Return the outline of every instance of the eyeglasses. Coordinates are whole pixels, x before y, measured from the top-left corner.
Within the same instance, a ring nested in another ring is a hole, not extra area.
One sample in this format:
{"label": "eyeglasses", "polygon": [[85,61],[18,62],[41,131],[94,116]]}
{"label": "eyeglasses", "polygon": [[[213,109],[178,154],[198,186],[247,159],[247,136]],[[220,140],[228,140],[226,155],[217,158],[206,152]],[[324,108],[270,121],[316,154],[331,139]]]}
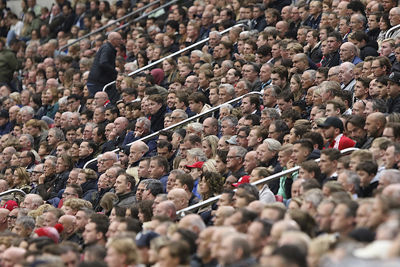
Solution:
{"label": "eyeglasses", "polygon": [[8,219],[17,219],[17,216],[7,216]]}
{"label": "eyeglasses", "polygon": [[241,156],[227,156],[227,159],[231,159],[238,158]]}
{"label": "eyeglasses", "polygon": [[41,171],[43,172],[38,171],[32,171],[32,174],[41,174],[45,172]]}

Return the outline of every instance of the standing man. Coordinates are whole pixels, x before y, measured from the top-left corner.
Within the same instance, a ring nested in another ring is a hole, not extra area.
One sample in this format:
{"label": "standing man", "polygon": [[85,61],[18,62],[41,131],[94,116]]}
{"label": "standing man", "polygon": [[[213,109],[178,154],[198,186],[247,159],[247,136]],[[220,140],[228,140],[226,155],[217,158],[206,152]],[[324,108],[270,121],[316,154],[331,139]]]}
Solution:
{"label": "standing man", "polygon": [[93,97],[95,93],[102,90],[105,85],[111,82],[116,80],[117,76],[117,72],[115,68],[115,61],[117,52],[116,47],[119,47],[122,43],[122,38],[120,34],[116,32],[113,32],[108,35],[108,42],[101,46],[95,57],[92,67],[90,71],[87,84],[90,93]]}

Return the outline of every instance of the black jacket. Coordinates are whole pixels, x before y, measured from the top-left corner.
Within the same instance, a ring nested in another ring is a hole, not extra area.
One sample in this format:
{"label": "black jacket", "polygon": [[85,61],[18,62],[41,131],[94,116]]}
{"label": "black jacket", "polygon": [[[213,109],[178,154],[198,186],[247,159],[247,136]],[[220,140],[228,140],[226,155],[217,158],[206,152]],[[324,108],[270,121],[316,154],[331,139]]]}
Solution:
{"label": "black jacket", "polygon": [[389,98],[387,101],[388,114],[389,113],[394,113],[392,112],[400,113],[400,95],[394,98]]}
{"label": "black jacket", "polygon": [[322,61],[322,67],[329,67],[329,68],[340,65],[340,58],[339,51],[337,51],[330,54],[325,58]]}
{"label": "black jacket", "polygon": [[360,49],[360,57],[363,61],[367,56],[375,56],[373,57],[379,56],[378,51],[377,53],[378,47],[376,41],[375,42],[371,41],[372,42],[366,43],[368,44]]}
{"label": "black jacket", "polygon": [[360,186],[360,190],[359,197],[367,198],[368,197],[372,197],[373,195],[374,190],[378,187],[379,181],[376,181],[370,184],[366,187],[365,188],[361,187]]}
{"label": "black jacket", "polygon": [[57,177],[56,175],[52,175],[54,176],[46,177],[44,182],[43,184],[39,184],[36,188],[38,193],[43,199],[43,200],[47,200],[56,197],[58,192],[56,192],[57,181]]}
{"label": "black jacket", "polygon": [[156,132],[164,128],[164,116],[166,112],[166,106],[163,105],[153,116],[152,114],[150,118],[151,124],[151,130],[152,132]]}
{"label": "black jacket", "polygon": [[111,45],[112,44],[108,42],[101,46],[95,57],[94,61],[89,74],[88,81],[90,83],[104,85],[111,82],[116,80],[118,72],[115,69],[116,49]]}

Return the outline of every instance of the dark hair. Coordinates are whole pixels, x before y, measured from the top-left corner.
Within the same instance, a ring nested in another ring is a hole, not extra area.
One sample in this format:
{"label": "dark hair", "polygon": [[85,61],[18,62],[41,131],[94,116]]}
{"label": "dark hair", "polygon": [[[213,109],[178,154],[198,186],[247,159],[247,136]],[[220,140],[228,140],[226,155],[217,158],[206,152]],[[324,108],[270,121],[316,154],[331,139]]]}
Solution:
{"label": "dark hair", "polygon": [[314,149],[312,142],[308,139],[301,139],[299,140],[298,140],[293,143],[294,145],[296,144],[300,144],[301,147],[306,148],[309,152],[310,154]]}
{"label": "dark hair", "polygon": [[106,215],[102,214],[94,213],[96,214],[92,214],[90,218],[90,222],[94,223],[96,226],[96,232],[100,232],[103,233],[103,238],[105,239],[106,234],[108,230],[109,224],[109,219]]}
{"label": "dark hair", "polygon": [[153,200],[142,200],[142,201],[138,203],[139,207],[139,212],[143,214],[143,222],[147,222],[152,220],[151,219],[153,215],[152,207],[153,203]]}
{"label": "dark hair", "polygon": [[318,163],[313,160],[309,160],[302,162],[300,165],[300,167],[304,169],[308,172],[314,172],[315,178],[316,179],[318,180],[321,174],[321,172]]}
{"label": "dark hair", "polygon": [[189,191],[192,192],[192,191],[194,187],[194,181],[191,175],[186,173],[181,173],[183,174],[177,174],[176,176],[176,180],[177,180],[181,183],[182,187],[184,185],[186,185]]}
{"label": "dark hair", "polygon": [[162,193],[164,192],[162,183],[158,180],[154,179],[149,179],[149,182],[146,187],[146,190],[150,190],[150,192],[153,196],[157,196],[157,195]]}
{"label": "dark hair", "polygon": [[378,170],[378,166],[376,162],[368,160],[367,161],[363,161],[359,163],[356,167],[356,171],[364,171],[368,173],[369,175],[373,174],[376,175]]}
{"label": "dark hair", "polygon": [[342,155],[338,149],[332,148],[327,148],[329,149],[325,149],[321,151],[321,155],[323,154],[327,156],[328,157],[330,161],[338,160],[341,156]]}
{"label": "dark hair", "polygon": [[307,267],[306,255],[298,246],[292,245],[285,245],[278,247],[273,251],[272,256],[278,256],[283,259],[284,265],[288,266],[289,265],[293,264],[298,266],[299,267]]}

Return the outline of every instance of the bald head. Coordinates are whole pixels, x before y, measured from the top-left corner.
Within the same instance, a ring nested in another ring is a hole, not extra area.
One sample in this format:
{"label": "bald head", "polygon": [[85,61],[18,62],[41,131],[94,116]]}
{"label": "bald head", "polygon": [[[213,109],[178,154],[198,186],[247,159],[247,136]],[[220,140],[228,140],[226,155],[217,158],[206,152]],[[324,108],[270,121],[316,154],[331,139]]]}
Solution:
{"label": "bald head", "polygon": [[120,46],[122,42],[122,38],[120,34],[117,32],[111,32],[108,36],[108,41],[115,47],[116,47]]}
{"label": "bald head", "polygon": [[58,81],[56,79],[52,78],[51,78],[47,80],[46,85],[48,88],[57,88],[58,86]]}
{"label": "bald head", "polygon": [[6,180],[2,179],[0,179],[0,193],[3,192],[7,191],[8,189],[8,182]]}
{"label": "bald head", "polygon": [[352,43],[350,42],[346,42],[342,44],[340,48],[340,57],[343,62],[352,62],[354,58],[358,53],[357,47]]}
{"label": "bald head", "polygon": [[184,189],[180,188],[174,188],[168,192],[168,200],[172,201],[174,203],[177,210],[180,210],[187,207],[189,199],[188,200],[188,195]]}
{"label": "bald head", "polygon": [[43,200],[41,196],[36,194],[27,194],[22,204],[23,208],[25,208],[29,210],[29,211],[37,209],[39,206],[43,204]]}
{"label": "bald head", "polygon": [[2,266],[7,267],[15,266],[16,265],[24,261],[25,260],[24,256],[26,252],[26,250],[22,248],[16,247],[11,247],[7,249],[6,249],[3,254],[2,257]]}
{"label": "bald head", "polygon": [[9,210],[4,208],[0,208],[0,220],[3,224],[4,219],[6,224],[7,222],[7,217],[10,211]]}
{"label": "bald head", "polygon": [[154,215],[157,216],[164,216],[168,217],[172,219],[175,219],[176,215],[176,208],[174,202],[173,202],[169,200],[165,200],[167,201],[163,201],[156,206],[154,211]]}
{"label": "bald head", "polygon": [[187,215],[181,219],[178,225],[179,228],[183,228],[184,229],[189,230],[197,234],[197,235],[206,228],[206,226],[200,216],[196,214],[191,214]]}

